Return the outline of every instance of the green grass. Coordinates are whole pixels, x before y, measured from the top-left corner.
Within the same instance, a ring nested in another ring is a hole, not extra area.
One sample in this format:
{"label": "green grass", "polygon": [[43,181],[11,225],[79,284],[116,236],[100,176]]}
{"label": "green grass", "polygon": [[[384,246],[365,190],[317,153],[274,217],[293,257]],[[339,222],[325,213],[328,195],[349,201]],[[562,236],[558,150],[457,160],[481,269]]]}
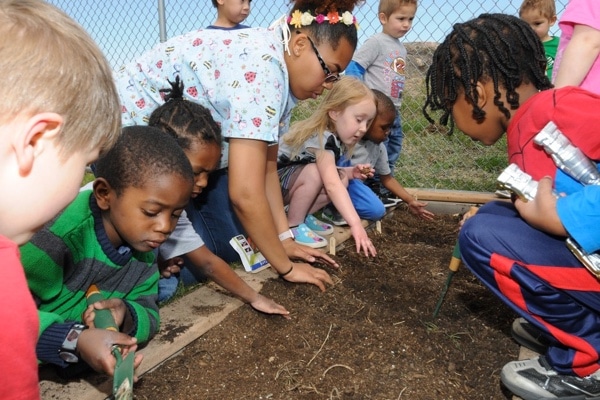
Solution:
{"label": "green grass", "polygon": [[[496,187],[496,178],[507,165],[506,144],[504,137],[493,146],[484,146],[474,141],[456,129],[448,136],[446,127],[432,126],[423,115],[421,110],[425,100],[425,93],[417,93],[412,96],[405,96],[401,110],[404,138],[402,152],[395,171],[395,176],[404,187],[417,188],[481,191],[494,191]],[[299,102],[292,114],[292,122],[309,117],[318,104],[318,99]]]}
{"label": "green grass", "polygon": [[90,182],[94,180],[95,178],[92,172],[86,171],[84,175],[83,180],[81,186],[83,186]]}

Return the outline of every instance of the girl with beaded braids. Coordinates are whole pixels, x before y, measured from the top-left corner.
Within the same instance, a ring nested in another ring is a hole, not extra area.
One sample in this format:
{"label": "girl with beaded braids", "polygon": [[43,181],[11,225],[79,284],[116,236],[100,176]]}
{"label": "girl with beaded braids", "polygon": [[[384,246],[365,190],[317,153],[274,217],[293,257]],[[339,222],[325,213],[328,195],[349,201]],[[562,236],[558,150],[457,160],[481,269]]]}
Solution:
{"label": "girl with beaded braids", "polygon": [[[513,202],[489,202],[463,224],[459,236],[459,245],[463,262],[491,291],[520,316],[512,325],[512,335],[519,343],[536,351],[541,356],[526,360],[510,362],[502,368],[501,380],[513,393],[526,400],[544,398],[590,399],[600,397],[600,282],[573,254],[564,243],[567,234],[590,254],[600,251],[598,203],[600,186],[583,186],[559,170],[542,146],[535,145],[533,139],[551,120],[576,148],[597,164],[600,159],[600,138],[598,134],[600,97],[577,87],[552,88],[545,74],[544,50],[533,30],[522,20],[508,15],[484,14],[477,18],[456,25],[436,51],[426,78],[427,96],[424,113],[433,122],[427,110],[442,110],[441,122],[446,124],[450,116],[458,128],[474,139],[488,145],[495,143],[506,130],[509,161],[540,182],[534,200],[525,202],[517,198]],[[563,195],[557,198],[552,189]]]}
{"label": "girl with beaded braids", "polygon": [[[359,0],[294,1],[290,14],[276,21],[270,28],[253,28],[233,31],[198,30],[168,40],[121,68],[115,76],[122,104],[122,122],[126,125],[147,123],[150,112],[163,102],[159,91],[179,74],[186,87],[184,97],[205,106],[220,126],[224,139],[220,168],[214,175],[211,186],[201,198],[202,207],[187,213],[197,232],[206,240],[208,248],[226,261],[239,260],[238,256],[228,243],[234,235],[245,234],[251,238],[276,272],[289,281],[315,284],[322,290],[332,282],[328,272],[308,264],[319,261],[337,269],[337,263],[321,251],[297,244],[290,235],[277,174],[277,155],[279,134],[287,131],[292,109],[297,101],[317,97],[326,89],[330,89],[350,61],[357,44],[357,25],[352,13]],[[241,223],[244,232],[239,231],[237,222]],[[206,235],[210,229],[212,240]]]}
{"label": "girl with beaded braids", "polygon": [[[255,291],[231,269],[227,263],[209,250],[193,227],[184,210],[177,222],[175,230],[159,248],[159,268],[161,275],[158,285],[158,302],[165,301],[174,295],[180,280],[185,285],[195,284],[204,279],[209,278],[247,303],[257,310],[269,314],[279,314],[288,318],[289,312],[282,306]],[[194,184],[191,197],[196,198],[208,184],[209,174],[215,170],[220,159],[222,139],[220,129],[206,108],[197,103],[183,99],[184,87],[178,75],[173,83],[169,81],[171,88],[159,90],[164,93],[165,103],[150,114],[149,125],[158,128],[173,137],[180,146],[191,164],[194,175]]]}

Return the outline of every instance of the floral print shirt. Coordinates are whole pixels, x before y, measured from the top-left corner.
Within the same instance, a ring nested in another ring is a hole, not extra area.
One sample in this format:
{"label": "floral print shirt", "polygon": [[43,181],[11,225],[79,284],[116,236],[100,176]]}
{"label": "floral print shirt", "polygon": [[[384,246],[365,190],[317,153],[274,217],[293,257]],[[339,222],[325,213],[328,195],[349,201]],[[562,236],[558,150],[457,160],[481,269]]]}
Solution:
{"label": "floral print shirt", "polygon": [[122,107],[122,125],[146,124],[153,110],[164,103],[160,89],[171,88],[167,80],[174,81],[178,74],[185,87],[184,98],[198,103],[209,109],[214,119],[221,127],[225,140],[221,162],[221,168],[228,166],[227,138],[256,139],[276,145],[281,132],[287,132],[292,108],[296,102],[290,92],[288,72],[284,61],[281,27],[271,28],[252,28],[232,31],[201,29],[171,39],[157,46],[117,71],[115,77]]}

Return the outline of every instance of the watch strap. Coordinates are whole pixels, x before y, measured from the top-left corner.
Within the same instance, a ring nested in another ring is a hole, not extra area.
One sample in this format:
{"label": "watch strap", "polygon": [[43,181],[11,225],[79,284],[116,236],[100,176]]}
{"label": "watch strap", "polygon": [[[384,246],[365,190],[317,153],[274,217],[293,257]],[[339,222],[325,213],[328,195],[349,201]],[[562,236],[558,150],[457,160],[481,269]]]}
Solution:
{"label": "watch strap", "polygon": [[80,324],[74,324],[69,331],[66,336],[60,349],[71,351],[76,351],[77,347],[77,343],[81,332],[87,328],[87,326]]}
{"label": "watch strap", "polygon": [[283,232],[278,235],[280,241],[283,241],[289,238],[290,238],[294,239],[294,235],[291,229],[287,229],[289,230]]}
{"label": "watch strap", "polygon": [[77,346],[79,338],[81,334],[88,327],[77,323],[73,324],[67,333],[59,351],[59,357],[64,361],[68,363],[75,363],[79,362],[79,356],[77,350]]}

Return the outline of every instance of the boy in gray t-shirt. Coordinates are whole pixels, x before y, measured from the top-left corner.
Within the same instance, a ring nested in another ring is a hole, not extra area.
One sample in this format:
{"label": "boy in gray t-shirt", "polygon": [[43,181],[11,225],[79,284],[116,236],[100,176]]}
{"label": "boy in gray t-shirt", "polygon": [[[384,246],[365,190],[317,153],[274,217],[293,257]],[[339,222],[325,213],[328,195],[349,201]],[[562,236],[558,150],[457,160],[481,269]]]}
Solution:
{"label": "boy in gray t-shirt", "polygon": [[399,111],[405,82],[405,69],[407,52],[405,47],[400,40],[411,28],[417,9],[417,0],[380,0],[378,11],[378,17],[382,27],[382,32],[376,34],[367,39],[363,45],[356,51],[351,62],[345,70],[345,74],[361,78],[372,89],[376,89],[386,94],[392,101],[396,108],[396,116],[389,136],[384,143],[387,149],[390,172],[393,177],[395,165],[400,155],[403,139],[403,135]]}
{"label": "boy in gray t-shirt", "polygon": [[[374,168],[380,179],[376,184],[382,186],[407,204],[411,213],[423,219],[429,220],[433,219],[434,214],[426,209],[427,203],[419,201],[406,190],[389,171],[387,151],[382,142],[387,138],[394,119],[394,115],[397,110],[392,102],[384,93],[373,89],[376,97],[377,112],[376,116],[364,137],[355,147],[351,159],[351,165],[364,164],[369,164]],[[354,207],[361,218],[371,220],[381,219],[385,213],[383,206],[369,186],[373,184],[373,179],[369,178],[364,182],[358,179],[351,180],[347,188]]]}

